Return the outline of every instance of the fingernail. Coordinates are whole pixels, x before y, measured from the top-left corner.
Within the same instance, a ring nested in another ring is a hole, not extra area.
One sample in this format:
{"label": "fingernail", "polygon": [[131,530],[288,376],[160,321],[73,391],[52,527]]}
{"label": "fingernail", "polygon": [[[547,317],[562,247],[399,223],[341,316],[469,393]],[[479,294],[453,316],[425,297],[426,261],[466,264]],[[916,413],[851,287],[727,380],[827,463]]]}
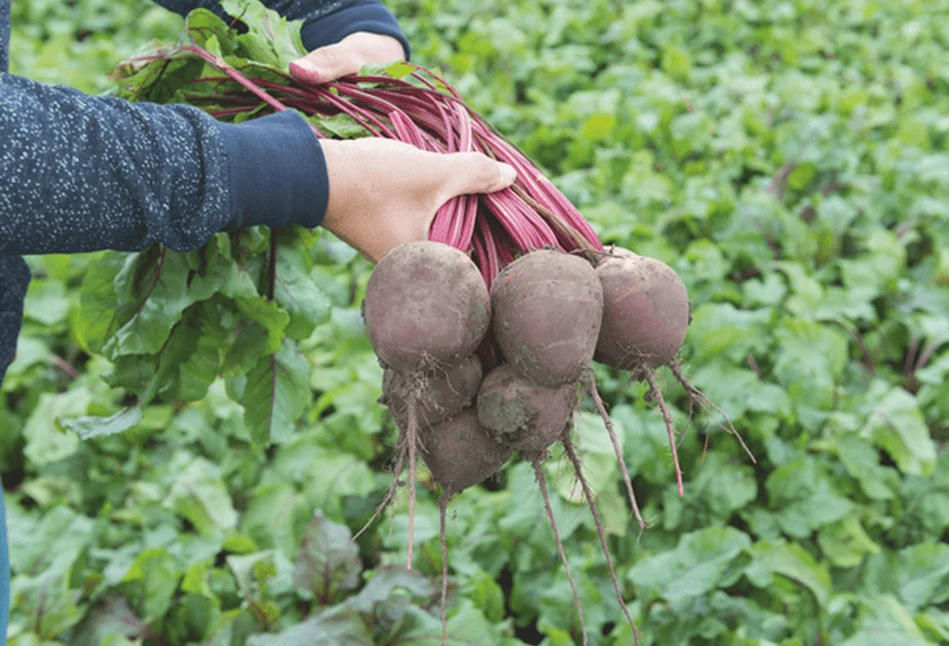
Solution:
{"label": "fingernail", "polygon": [[504,186],[509,186],[516,180],[517,174],[515,169],[509,164],[499,162],[501,182]]}

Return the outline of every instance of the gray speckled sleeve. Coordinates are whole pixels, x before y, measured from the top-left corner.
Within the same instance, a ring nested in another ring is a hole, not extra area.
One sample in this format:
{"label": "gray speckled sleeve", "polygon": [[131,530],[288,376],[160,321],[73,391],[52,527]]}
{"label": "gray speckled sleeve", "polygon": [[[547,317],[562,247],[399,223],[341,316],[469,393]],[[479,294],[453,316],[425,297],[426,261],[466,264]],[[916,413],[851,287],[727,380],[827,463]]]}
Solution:
{"label": "gray speckled sleeve", "polygon": [[116,99],[90,97],[70,88],[47,86],[11,75],[0,75],[0,172],[4,185],[0,189],[0,254],[33,254],[82,252],[102,249],[137,250],[157,241],[179,251],[202,246],[211,235],[225,228],[231,216],[227,161],[223,142],[213,119],[191,107],[126,103]]}

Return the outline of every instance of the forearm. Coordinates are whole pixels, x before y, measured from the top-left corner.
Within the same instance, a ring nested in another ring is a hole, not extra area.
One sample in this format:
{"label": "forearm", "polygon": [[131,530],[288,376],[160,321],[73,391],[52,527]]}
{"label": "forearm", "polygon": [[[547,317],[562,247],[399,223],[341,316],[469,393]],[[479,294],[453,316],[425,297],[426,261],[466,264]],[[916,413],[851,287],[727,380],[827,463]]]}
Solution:
{"label": "forearm", "polygon": [[65,87],[49,87],[10,75],[0,75],[0,178],[0,255],[83,252],[103,249],[138,250],[157,242],[181,251],[200,247],[216,232],[260,224],[274,227],[286,224],[318,225],[324,212],[328,191],[325,162],[317,140],[301,116],[287,114],[269,117],[238,126],[221,124],[193,107],[134,104],[114,99],[91,97]]}

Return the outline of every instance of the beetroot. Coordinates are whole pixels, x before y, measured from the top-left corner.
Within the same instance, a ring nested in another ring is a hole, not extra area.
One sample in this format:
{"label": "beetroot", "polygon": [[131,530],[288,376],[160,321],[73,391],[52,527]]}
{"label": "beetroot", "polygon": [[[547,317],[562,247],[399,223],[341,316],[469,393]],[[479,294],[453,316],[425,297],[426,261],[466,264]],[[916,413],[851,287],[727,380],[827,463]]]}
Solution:
{"label": "beetroot", "polygon": [[478,417],[482,425],[492,432],[497,440],[530,457],[541,454],[552,444],[560,439],[567,430],[577,398],[576,385],[568,385],[553,389],[534,384],[522,377],[508,364],[503,364],[490,372],[484,380],[478,393],[477,402]]}
{"label": "beetroot", "polygon": [[476,350],[487,332],[491,318],[490,298],[485,284],[477,267],[466,254],[444,244],[426,241],[418,241],[400,245],[385,255],[376,266],[369,281],[362,307],[370,342],[378,357],[386,367],[405,374],[440,366],[450,366]]}
{"label": "beetroot", "polygon": [[579,257],[550,250],[539,250],[527,254],[509,265],[498,276],[490,293],[494,313],[493,330],[503,355],[520,374],[536,384],[553,387],[577,383],[583,370],[592,360],[601,326],[603,303],[602,286],[589,262]]}
{"label": "beetroot", "polygon": [[433,369],[424,373],[407,376],[386,368],[383,377],[383,400],[400,427],[406,427],[408,420],[408,408],[410,400],[416,406],[420,424],[434,425],[466,408],[471,404],[477,393],[482,380],[481,360],[476,355],[470,355],[453,366],[445,369]]}
{"label": "beetroot", "polygon": [[419,432],[422,448],[422,457],[436,481],[450,497],[494,475],[513,453],[511,448],[496,441],[491,433],[480,424],[475,408],[470,408],[432,427],[422,427]]}
{"label": "beetroot", "polygon": [[595,360],[621,369],[636,371],[644,367],[655,369],[670,362],[682,346],[690,320],[690,305],[686,288],[677,273],[659,260],[633,254],[624,250],[617,250],[599,261],[596,271],[603,287],[604,305],[601,329],[596,347]]}

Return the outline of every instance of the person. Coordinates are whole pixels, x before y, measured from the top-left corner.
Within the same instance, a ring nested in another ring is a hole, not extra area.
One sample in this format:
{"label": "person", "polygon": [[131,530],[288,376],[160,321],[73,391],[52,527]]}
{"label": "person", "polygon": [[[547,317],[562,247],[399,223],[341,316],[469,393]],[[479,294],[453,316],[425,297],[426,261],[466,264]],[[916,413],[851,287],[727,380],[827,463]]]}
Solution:
{"label": "person", "polygon": [[[88,96],[70,88],[46,86],[8,73],[11,0],[0,0],[0,369],[0,384],[15,353],[30,273],[22,255],[104,250],[137,251],[157,242],[180,252],[202,247],[214,233],[258,225],[274,228],[292,223],[310,227],[324,226],[372,261],[400,243],[423,238],[439,206],[456,195],[500,190],[514,182],[514,169],[476,153],[435,154],[395,141],[370,138],[351,141],[318,140],[301,115],[289,111],[238,125],[220,123],[192,106],[133,104],[112,98]],[[287,18],[304,21],[301,35],[308,54],[290,66],[290,72],[303,82],[321,83],[356,72],[366,63],[385,63],[409,57],[409,45],[394,16],[377,0],[263,0]],[[0,485],[0,638],[7,635],[10,598],[8,549],[2,491]],[[181,15],[201,5],[224,16],[217,0],[154,0]]]}

